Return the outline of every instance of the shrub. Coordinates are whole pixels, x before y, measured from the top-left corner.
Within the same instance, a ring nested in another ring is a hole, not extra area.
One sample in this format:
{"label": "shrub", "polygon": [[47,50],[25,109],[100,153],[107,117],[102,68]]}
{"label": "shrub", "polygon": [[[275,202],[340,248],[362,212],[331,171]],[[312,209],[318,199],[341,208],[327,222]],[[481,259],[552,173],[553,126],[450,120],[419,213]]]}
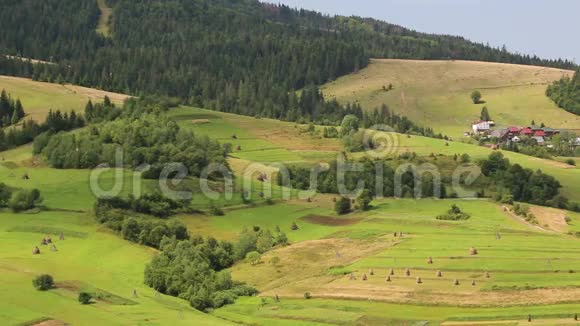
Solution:
{"label": "shrub", "polygon": [[261,261],[261,256],[259,252],[253,251],[254,252],[249,252],[246,256],[246,260],[252,265],[256,265],[260,263]]}
{"label": "shrub", "polygon": [[338,215],[343,215],[349,213],[351,209],[351,201],[350,199],[345,197],[341,197],[335,204],[335,210]]}
{"label": "shrub", "polygon": [[35,189],[30,190],[20,190],[13,194],[8,204],[8,205],[14,212],[18,212],[28,210],[34,208],[43,201],[42,200],[39,190]]}
{"label": "shrub", "polygon": [[437,216],[436,219],[441,220],[449,220],[453,221],[466,220],[470,218],[470,215],[466,213],[461,211],[461,210],[457,205],[453,204],[450,210],[445,214]]}
{"label": "shrub", "polygon": [[576,161],[574,159],[570,158],[571,159],[568,159],[564,162],[566,163],[573,166],[576,166]]}
{"label": "shrub", "polygon": [[39,276],[33,280],[33,285],[36,289],[41,291],[45,291],[49,290],[54,287],[54,281],[52,276],[50,275],[44,274]]}
{"label": "shrub", "polygon": [[81,292],[80,294],[79,292],[78,300],[81,304],[85,305],[89,304],[92,298],[92,295],[86,292]]}
{"label": "shrub", "polygon": [[307,300],[312,298],[312,296],[310,292],[305,292],[304,294],[304,298],[307,299]]}
{"label": "shrub", "polygon": [[214,216],[223,216],[225,215],[224,211],[220,208],[212,205],[210,208],[210,214]]}

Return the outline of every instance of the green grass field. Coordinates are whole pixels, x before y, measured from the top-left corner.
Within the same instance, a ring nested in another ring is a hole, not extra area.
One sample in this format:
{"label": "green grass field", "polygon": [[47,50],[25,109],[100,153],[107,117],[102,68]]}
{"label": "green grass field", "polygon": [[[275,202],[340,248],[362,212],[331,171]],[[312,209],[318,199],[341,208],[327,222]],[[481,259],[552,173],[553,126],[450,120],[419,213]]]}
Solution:
{"label": "green grass field", "polygon": [[[471,131],[471,122],[479,119],[481,108],[486,105],[497,125],[529,125],[531,121],[542,122],[554,128],[567,128],[580,129],[580,118],[559,108],[544,95],[548,84],[559,79],[564,75],[572,75],[571,71],[539,67],[463,61],[372,60],[370,66],[357,73],[342,77],[324,86],[323,91],[327,97],[334,97],[343,102],[359,102],[366,110],[371,110],[385,103],[394,111],[406,116],[421,125],[430,127],[453,138],[461,137],[464,131]],[[470,95],[473,90],[481,90],[485,104],[475,105],[471,102]],[[393,84],[394,89],[387,92],[382,87]]]}
{"label": "green grass field", "polygon": [[[424,200],[383,200],[375,203],[375,208],[369,212],[355,214],[341,219],[358,219],[357,223],[343,226],[331,224],[332,212],[305,208],[303,215],[321,214],[329,217],[327,225],[313,224],[302,221],[300,230],[290,234],[291,238],[305,241],[295,245],[296,249],[281,249],[267,254],[260,265],[241,264],[233,268],[234,276],[257,286],[267,299],[266,303],[252,299],[245,299],[235,305],[216,310],[215,315],[239,322],[282,325],[295,321],[310,325],[355,323],[384,324],[428,320],[437,324],[445,321],[504,320],[524,321],[529,313],[539,318],[565,318],[573,324],[573,314],[580,310],[577,299],[580,283],[577,273],[580,269],[580,240],[566,235],[542,232],[529,227],[522,222],[508,217],[496,204],[484,201]],[[236,220],[245,216],[248,224],[254,223],[259,225],[288,224],[283,215],[284,206],[276,206],[269,215],[260,209],[244,215],[229,214],[222,218]],[[445,211],[454,202],[473,216],[468,220],[460,222],[437,221],[434,216]],[[367,254],[365,246],[371,243],[378,247],[374,254]],[[396,270],[391,283],[384,282],[390,268]],[[276,267],[267,262],[274,255],[282,259]],[[314,299],[309,301],[300,298],[304,292],[310,292]],[[479,255],[472,257],[468,251],[472,246],[478,249]],[[404,232],[404,238],[393,238],[393,232]],[[358,278],[354,281],[342,275],[352,273]],[[405,267],[412,270],[411,278],[404,275]],[[423,284],[419,285],[415,282],[417,275],[423,278]],[[217,229],[228,228],[229,224],[218,223]],[[282,297],[280,304],[272,299],[276,294]],[[433,257],[434,265],[427,264],[427,257]],[[435,277],[438,270],[442,271],[443,278]],[[234,223],[229,227],[232,231],[240,225]],[[369,277],[368,281],[361,281],[365,272]],[[455,279],[461,280],[459,286],[452,285]],[[281,216],[272,221],[265,216]],[[369,269],[374,269],[375,276],[370,276]],[[485,272],[490,272],[490,278],[485,278]],[[476,286],[471,285],[472,280],[476,280]]]}
{"label": "green grass field", "polygon": [[[272,230],[278,227],[288,235],[291,245],[268,252],[256,267],[242,261],[230,269],[234,279],[250,283],[261,291],[260,298],[241,298],[236,303],[205,314],[192,310],[186,301],[161,295],[143,284],[143,269],[156,251],[124,240],[94,222],[91,211],[95,198],[89,185],[90,170],[54,170],[32,154],[30,145],[0,153],[0,181],[13,187],[41,189],[45,210],[19,214],[0,209],[0,269],[4,272],[0,284],[0,321],[4,324],[36,324],[42,320],[54,320],[76,325],[208,325],[235,324],[262,325],[415,325],[427,321],[434,325],[458,325],[489,324],[498,321],[510,325],[527,324],[527,314],[533,314],[536,325],[574,324],[573,313],[580,313],[580,239],[567,232],[580,232],[580,214],[562,211],[555,215],[537,216],[542,221],[566,215],[570,218],[566,226],[555,231],[532,226],[504,211],[498,204],[485,200],[432,200],[388,199],[375,201],[372,210],[338,217],[334,214],[332,196],[316,195],[311,201],[296,198],[296,190],[291,200],[283,202],[281,187],[273,186],[274,203],[268,206],[258,195],[263,185],[254,176],[241,173],[250,164],[256,164],[256,171],[274,172],[277,162],[306,164],[333,159],[342,149],[339,140],[322,139],[318,134],[303,133],[304,126],[267,119],[259,119],[181,106],[168,113],[182,127],[234,146],[229,162],[236,175],[236,192],[231,200],[220,198],[213,203],[224,208],[226,216],[182,215],[175,217],[185,223],[191,233],[233,241],[244,227],[258,226]],[[422,156],[468,153],[474,160],[488,156],[492,150],[470,144],[419,137],[388,134],[393,146],[386,151],[387,155],[415,152]],[[505,152],[512,162],[553,175],[563,184],[562,193],[576,201],[580,201],[580,176],[578,168],[562,163]],[[31,286],[32,279],[43,272],[55,276],[57,288],[47,292],[38,292]],[[469,220],[457,222],[436,220],[454,203],[472,216]],[[86,307],[76,302],[79,291],[99,292],[103,298]],[[121,195],[133,192],[133,174],[123,169]],[[244,182],[252,186],[253,205],[242,205],[240,193]],[[46,234],[57,240],[60,233],[65,235],[65,241],[56,241],[57,253],[39,243]],[[115,179],[114,170],[101,174],[100,183],[104,189],[111,188]],[[192,203],[195,208],[207,209],[210,200],[196,191]],[[157,182],[145,181],[143,192],[154,190]],[[396,272],[389,284],[384,280],[391,268]],[[41,246],[41,255],[35,256],[30,253],[35,245]],[[478,248],[478,256],[469,255],[470,247]],[[299,230],[291,231],[291,223],[297,223]],[[304,299],[304,292],[311,292],[312,299]],[[280,263],[272,264],[272,257],[279,257]],[[406,268],[411,270],[411,277],[403,275]],[[362,157],[365,153],[355,153],[348,156]],[[427,264],[427,257],[433,257],[433,264]],[[349,273],[354,273],[356,280],[349,280]],[[422,284],[415,283],[418,276],[424,280]],[[198,180],[192,178],[186,181],[195,184]],[[403,231],[403,238],[393,235]],[[439,269],[444,277],[435,276]],[[461,285],[452,285],[457,278]],[[368,281],[361,280],[366,272]],[[279,294],[280,302],[273,300]]]}
{"label": "green grass field", "polygon": [[[31,321],[42,319],[53,319],[76,325],[134,325],[138,324],[165,325],[169,324],[182,325],[200,324],[207,325],[219,325],[228,323],[191,309],[187,302],[174,298],[156,294],[143,284],[143,272],[145,265],[155,253],[151,250],[125,241],[96,227],[91,217],[84,214],[60,212],[44,212],[37,214],[15,214],[0,211],[0,235],[2,246],[0,253],[0,268],[2,272],[0,300],[0,319],[4,325],[26,324]],[[45,292],[39,292],[33,288],[32,281],[35,276],[45,273],[53,275],[58,288]],[[77,301],[78,292],[83,291],[106,293],[106,298],[87,306],[80,305]],[[64,241],[55,240],[58,252],[51,252],[47,246],[40,246],[40,239],[49,234],[56,240],[61,231],[66,236]],[[36,244],[41,248],[41,254],[36,256],[30,254]],[[132,297],[136,288],[138,297]]]}
{"label": "green grass field", "polygon": [[50,110],[60,110],[64,112],[68,112],[74,110],[78,112],[83,112],[86,104],[89,99],[93,101],[102,101],[105,96],[109,96],[113,102],[120,104],[128,97],[126,95],[102,91],[74,85],[67,84],[63,85],[51,83],[39,82],[24,78],[4,76],[0,76],[0,90],[4,89],[15,98],[20,98],[27,116],[25,119],[31,119],[42,122]]}

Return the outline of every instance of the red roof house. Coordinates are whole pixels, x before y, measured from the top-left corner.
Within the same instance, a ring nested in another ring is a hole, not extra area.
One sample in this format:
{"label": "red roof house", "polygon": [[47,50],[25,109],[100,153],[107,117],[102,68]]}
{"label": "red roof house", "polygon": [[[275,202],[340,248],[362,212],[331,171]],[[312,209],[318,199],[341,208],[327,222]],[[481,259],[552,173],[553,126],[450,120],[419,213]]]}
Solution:
{"label": "red roof house", "polygon": [[522,129],[520,133],[523,135],[528,136],[534,135],[533,134],[533,132],[531,128],[525,128],[523,129]]}
{"label": "red roof house", "polygon": [[517,127],[509,127],[508,130],[508,132],[512,134],[516,134],[520,132],[521,128]]}
{"label": "red roof house", "polygon": [[546,133],[542,130],[538,130],[540,131],[536,131],[534,134],[535,137],[545,137],[546,135]]}

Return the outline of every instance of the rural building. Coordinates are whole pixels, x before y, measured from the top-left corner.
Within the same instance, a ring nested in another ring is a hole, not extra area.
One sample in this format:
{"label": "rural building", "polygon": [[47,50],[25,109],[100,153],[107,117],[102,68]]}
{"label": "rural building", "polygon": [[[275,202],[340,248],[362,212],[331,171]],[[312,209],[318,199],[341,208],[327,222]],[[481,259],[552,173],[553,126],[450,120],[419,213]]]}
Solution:
{"label": "rural building", "polygon": [[535,131],[534,134],[534,138],[537,137],[546,137],[546,133],[542,130],[537,130],[539,131]]}
{"label": "rural building", "polygon": [[497,130],[493,130],[490,135],[491,137],[496,138],[502,140],[506,138],[508,134],[508,129],[495,129]]}
{"label": "rural building", "polygon": [[521,130],[520,135],[525,136],[531,137],[533,134],[533,132],[531,128],[527,127]]}
{"label": "rural building", "polygon": [[508,128],[508,136],[514,136],[520,134],[520,132],[522,129],[523,128],[513,126]]}
{"label": "rural building", "polygon": [[521,140],[521,138],[517,136],[514,136],[511,140],[512,142],[519,143]]}
{"label": "rural building", "polygon": [[487,132],[491,129],[491,126],[489,122],[487,121],[477,121],[479,122],[475,122],[472,126],[472,128],[475,134],[479,134]]}
{"label": "rural building", "polygon": [[542,146],[545,144],[545,140],[544,137],[539,136],[535,136],[531,138],[535,140],[536,140],[537,144],[541,146]]}

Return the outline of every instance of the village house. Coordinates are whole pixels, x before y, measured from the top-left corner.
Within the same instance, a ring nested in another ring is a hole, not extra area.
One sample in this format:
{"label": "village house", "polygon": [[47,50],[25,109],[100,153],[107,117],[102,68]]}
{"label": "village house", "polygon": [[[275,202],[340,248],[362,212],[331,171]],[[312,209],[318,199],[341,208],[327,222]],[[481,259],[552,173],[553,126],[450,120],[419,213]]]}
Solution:
{"label": "village house", "polygon": [[491,127],[490,123],[487,121],[477,121],[479,122],[475,122],[472,126],[472,129],[475,134],[482,134],[490,131]]}
{"label": "village house", "polygon": [[505,140],[507,137],[508,133],[508,129],[495,129],[497,130],[493,130],[490,134],[491,137],[501,140]]}
{"label": "village house", "polygon": [[536,140],[536,141],[539,146],[543,146],[545,145],[545,141],[544,137],[540,136],[535,136],[531,138],[535,140]]}

